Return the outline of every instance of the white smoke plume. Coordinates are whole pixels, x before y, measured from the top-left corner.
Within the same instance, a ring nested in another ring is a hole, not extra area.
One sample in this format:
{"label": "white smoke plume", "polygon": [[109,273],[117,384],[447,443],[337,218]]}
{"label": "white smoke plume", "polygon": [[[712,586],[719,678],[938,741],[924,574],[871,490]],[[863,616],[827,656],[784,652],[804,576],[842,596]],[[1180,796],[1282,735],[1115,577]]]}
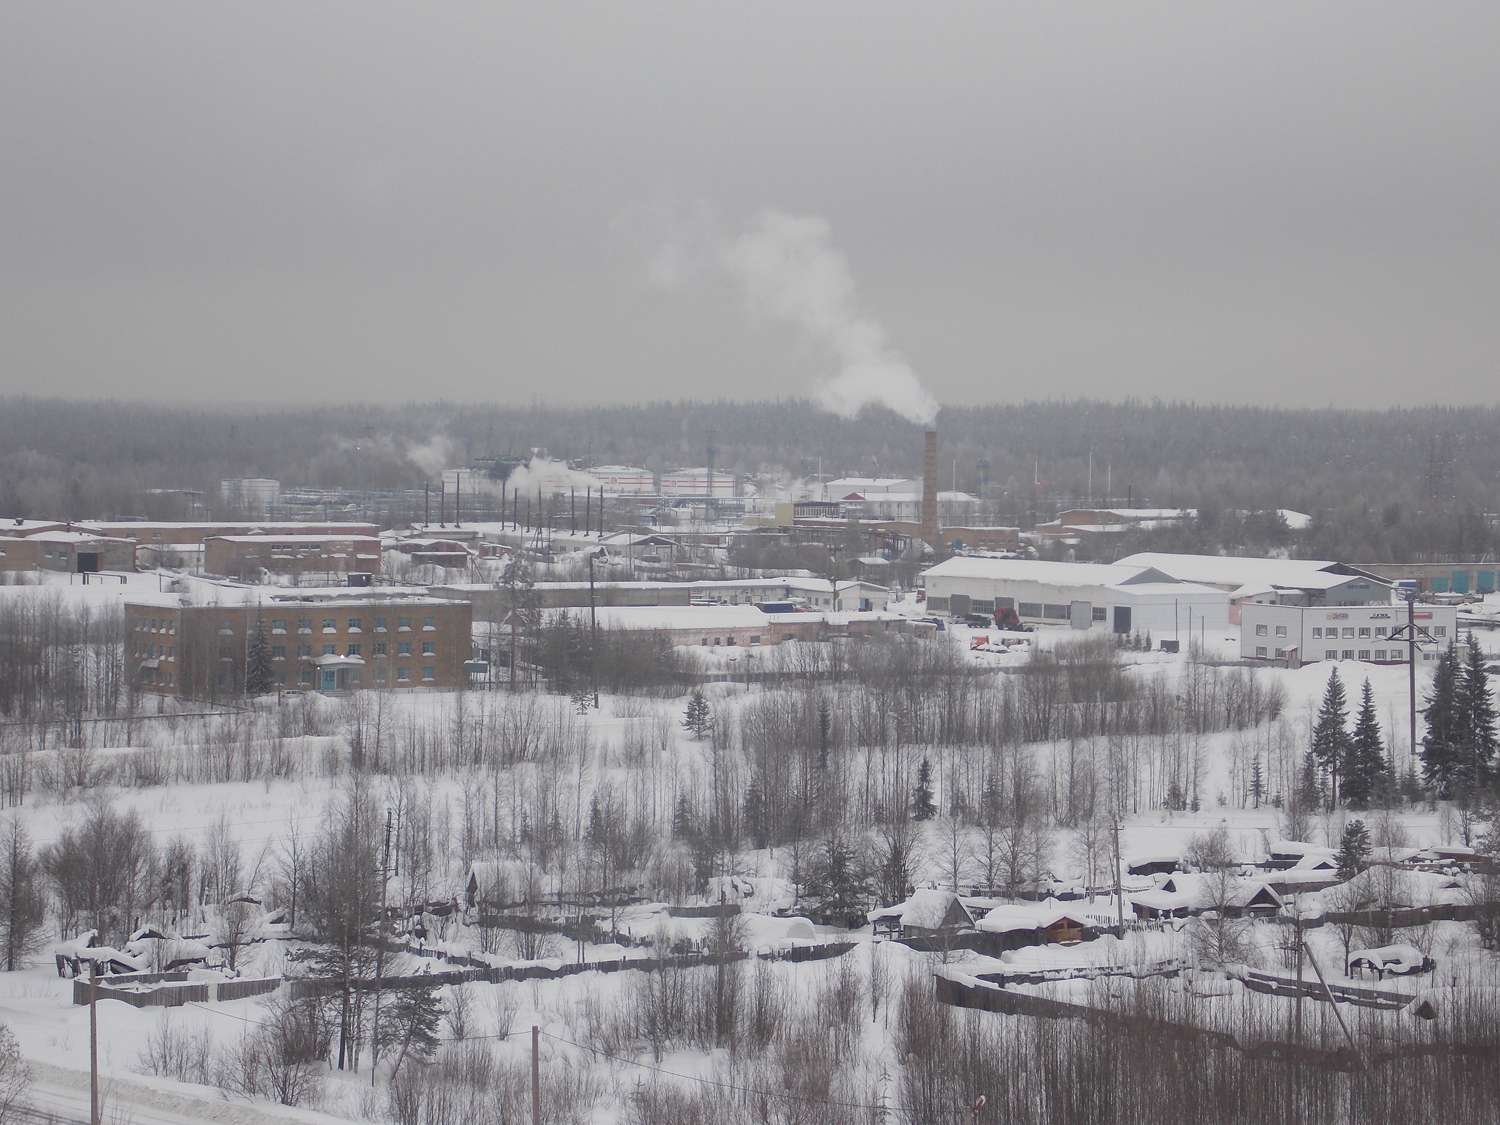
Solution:
{"label": "white smoke plume", "polygon": [[580,491],[588,489],[598,490],[602,483],[590,474],[570,468],[565,462],[534,455],[528,463],[517,466],[506,479],[503,488],[506,495],[519,490],[522,497],[535,496],[539,490],[548,496],[558,493],[566,493],[573,489]]}
{"label": "white smoke plume", "polygon": [[438,433],[424,443],[409,448],[406,452],[406,457],[420,469],[428,478],[437,478],[444,469],[454,464],[459,452],[458,444],[444,435]]}
{"label": "white smoke plume", "polygon": [[932,425],[939,407],[904,357],[892,347],[885,328],[859,306],[852,275],[843,254],[832,243],[829,221],[819,216],[796,216],[768,209],[739,234],[725,237],[702,206],[688,217],[671,222],[671,236],[661,241],[649,267],[652,279],[664,285],[682,285],[708,265],[736,281],[754,314],[794,324],[810,342],[831,356],[839,369],[815,391],[819,402],[832,412],[850,418],[866,405],[881,404],[917,424]]}

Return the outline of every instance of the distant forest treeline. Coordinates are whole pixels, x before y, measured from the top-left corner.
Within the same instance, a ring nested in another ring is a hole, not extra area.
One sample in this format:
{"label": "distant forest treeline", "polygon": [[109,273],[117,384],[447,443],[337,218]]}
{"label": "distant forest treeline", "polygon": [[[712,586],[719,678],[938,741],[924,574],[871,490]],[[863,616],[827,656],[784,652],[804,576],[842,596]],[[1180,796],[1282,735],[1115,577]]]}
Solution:
{"label": "distant forest treeline", "polygon": [[[1283,547],[1301,555],[1362,561],[1476,559],[1497,551],[1492,493],[1500,474],[1500,409],[1431,407],[1385,411],[1295,410],[1132,401],[1082,401],[944,408],[938,420],[940,483],[984,495],[988,519],[1026,527],[1086,502],[1200,508],[1195,525],[1107,549],[1261,550]],[[214,507],[222,477],[267,476],[291,486],[363,488],[416,487],[469,458],[537,450],[582,462],[635,464],[657,470],[702,463],[712,430],[718,467],[742,474],[915,476],[921,472],[921,429],[882,409],[844,420],[799,399],[773,402],[686,402],[580,408],[449,403],[262,407],[204,407],[12,397],[0,400],[0,516],[92,518],[155,514],[149,488],[201,489]],[[1310,531],[1289,534],[1274,521],[1239,513],[1285,507],[1314,516]]]}

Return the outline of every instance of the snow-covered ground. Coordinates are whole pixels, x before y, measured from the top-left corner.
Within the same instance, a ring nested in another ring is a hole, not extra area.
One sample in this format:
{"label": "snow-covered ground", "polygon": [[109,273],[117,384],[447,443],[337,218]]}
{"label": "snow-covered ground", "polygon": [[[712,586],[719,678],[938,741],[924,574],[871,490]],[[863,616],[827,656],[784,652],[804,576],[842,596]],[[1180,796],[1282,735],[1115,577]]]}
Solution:
{"label": "snow-covered ground", "polygon": [[[313,700],[288,729],[275,705],[236,728],[211,720],[143,721],[128,747],[105,741],[80,751],[50,747],[33,756],[38,781],[13,814],[43,849],[83,823],[93,802],[136,813],[159,849],[179,840],[203,852],[215,836],[236,843],[246,886],[270,908],[274,871],[294,832],[309,840],[328,828],[328,807],[352,777],[356,740],[368,768],[375,752],[409,764],[427,753],[439,764],[404,777],[383,770],[365,775],[379,803],[427,818],[435,856],[419,887],[425,903],[463,903],[471,863],[520,844],[544,809],[581,858],[596,798],[618,800],[651,834],[643,852],[659,859],[684,795],[715,792],[728,771],[743,796],[755,765],[741,721],[774,687],[719,682],[703,688],[723,735],[695,740],[682,724],[686,698],[604,697],[600,710],[576,715],[565,698],[418,694],[388,697],[375,743],[371,715],[351,700]],[[686,907],[730,898],[745,908],[732,942],[748,953],[737,988],[774,990],[784,1008],[814,1013],[854,986],[870,1012],[841,1066],[859,1077],[899,1072],[892,1008],[905,978],[930,982],[934,972],[1073,975],[1024,988],[1078,1002],[1098,1000],[1099,970],[1195,958],[1191,921],[1174,920],[1071,946],[1034,946],[991,957],[962,949],[927,953],[806,919],[809,902],[798,887],[818,845],[782,843],[716,858],[716,879],[704,895],[659,893],[619,910],[592,908],[621,942],[546,939],[526,962],[557,966],[641,958],[663,949],[708,949],[717,941],[713,918],[672,916],[666,898]],[[1183,856],[1194,840],[1223,828],[1242,863],[1260,863],[1286,832],[1280,799],[1294,780],[1331,670],[1338,669],[1354,708],[1368,679],[1397,776],[1412,767],[1406,668],[1343,663],[1253,670],[1259,690],[1281,689],[1281,715],[1245,729],[1062,737],[1023,747],[1052,803],[1065,776],[1136,770],[1119,835],[1123,861]],[[740,1074],[725,1049],[704,1049],[642,1032],[650,974],[630,970],[462,987],[474,1005],[465,1032],[505,1067],[529,1067],[531,1026],[544,1030],[546,1058],[575,1077],[589,1120],[618,1121],[637,1084]],[[233,1044],[263,1019],[274,997],[190,1004],[169,1013],[108,1000],[99,1004],[99,1061],[109,1095],[136,1122],[379,1119],[389,1113],[385,1072],[371,1085],[367,1054],[358,1072],[325,1070],[319,1092],[295,1109],[223,1091],[210,1072],[199,1083],[143,1073],[142,1054],[167,1022],[189,1037],[200,1028],[217,1044]],[[76,1115],[88,1056],[88,1015],[44,951],[29,968],[0,975],[0,1014],[36,1066],[37,1102]],[[982,831],[947,816],[967,779],[997,752],[995,746],[930,744],[907,749],[906,770],[930,758],[938,817],[916,824],[909,856],[912,885],[969,890],[982,884]],[[1435,962],[1435,973],[1380,982],[1379,988],[1409,992],[1453,982],[1500,979],[1469,924],[1443,921],[1398,936]],[[1338,811],[1314,815],[1308,843],[1337,847],[1349,820],[1381,821],[1414,849],[1461,842],[1461,820],[1450,807],[1418,805],[1385,813]],[[1122,651],[1119,674],[1140,685],[1160,679],[1183,707],[1186,677],[1244,672],[1233,632],[1206,636],[1196,665],[1187,654]],[[1012,636],[950,624],[939,638],[956,646],[965,667],[1009,678],[1024,669],[1034,649],[1052,649],[1074,639],[1062,628]],[[1085,828],[1051,819],[1039,848],[1056,888],[1113,881],[1112,840],[1095,841],[1091,881]],[[462,910],[446,918],[429,917],[423,947],[496,964],[522,964],[514,947],[485,950],[475,913]],[[228,767],[194,781],[226,737],[277,744],[284,768]],[[293,945],[280,927],[263,927],[236,967],[240,978],[280,975]],[[131,575],[125,584],[47,583],[70,603],[102,606],[159,586],[157,575]],[[1246,938],[1250,963],[1282,973],[1285,925],[1261,919]],[[1344,975],[1345,933],[1328,924],[1308,931],[1308,944],[1330,981],[1352,983]],[[47,763],[84,753],[102,784],[82,788],[49,785]],[[547,861],[535,885],[547,896],[583,889],[573,868]],[[1408,891],[1416,905],[1457,900],[1441,876],[1412,875]],[[392,954],[388,975],[454,967],[432,952]],[[801,947],[847,941],[857,948],[827,961],[773,959]],[[1165,808],[1164,762],[1190,783],[1187,809]],[[847,772],[872,771],[889,751],[843,744]],[[1332,891],[1298,895],[1296,906],[1309,919],[1338,908]],[[1242,996],[1241,983],[1196,986],[1209,1006]],[[209,933],[217,907],[198,905],[181,927]],[[509,762],[498,756],[526,723],[534,726],[525,752]],[[849,824],[860,848],[877,848],[877,826]],[[1160,884],[1160,876],[1124,878],[1126,893]],[[1500,633],[1475,634],[1487,656],[1500,649]],[[925,609],[910,596],[891,610],[920,618]],[[1262,770],[1264,793],[1250,797],[1251,762]],[[393,875],[392,894],[411,893],[411,875]],[[28,587],[0,586],[0,600],[28,596]],[[662,891],[658,874],[636,872],[636,879]],[[1115,900],[1100,899],[1090,909],[1113,916]],[[1253,994],[1268,1012],[1286,1000]],[[709,657],[731,667],[739,652]],[[1358,932],[1353,947],[1375,943]]]}

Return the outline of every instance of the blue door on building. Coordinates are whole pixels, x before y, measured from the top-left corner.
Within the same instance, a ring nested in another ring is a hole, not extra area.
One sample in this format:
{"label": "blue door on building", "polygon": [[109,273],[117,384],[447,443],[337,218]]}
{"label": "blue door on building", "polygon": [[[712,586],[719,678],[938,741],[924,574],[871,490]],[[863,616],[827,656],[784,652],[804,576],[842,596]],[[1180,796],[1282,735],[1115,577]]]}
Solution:
{"label": "blue door on building", "polygon": [[1480,570],[1477,574],[1477,593],[1489,593],[1495,591],[1495,571]]}
{"label": "blue door on building", "polygon": [[1466,594],[1469,590],[1469,572],[1466,570],[1455,570],[1452,574],[1452,592],[1460,594]]}
{"label": "blue door on building", "polygon": [[321,670],[321,690],[325,692],[330,692],[336,690],[336,670],[330,668],[326,668]]}

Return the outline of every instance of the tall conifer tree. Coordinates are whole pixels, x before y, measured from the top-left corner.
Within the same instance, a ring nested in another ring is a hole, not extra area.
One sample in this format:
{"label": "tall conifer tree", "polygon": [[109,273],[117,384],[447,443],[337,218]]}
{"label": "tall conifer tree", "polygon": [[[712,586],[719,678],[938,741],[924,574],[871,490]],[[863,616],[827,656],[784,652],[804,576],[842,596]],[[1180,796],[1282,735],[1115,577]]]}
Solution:
{"label": "tall conifer tree", "polygon": [[270,654],[263,622],[257,613],[248,641],[246,661],[245,689],[246,695],[257,696],[270,692],[275,686]]}
{"label": "tall conifer tree", "polygon": [[1363,686],[1361,703],[1345,762],[1343,797],[1355,808],[1365,808],[1385,794],[1389,785],[1388,769],[1370,681],[1367,677]]}
{"label": "tall conifer tree", "polygon": [[1461,737],[1458,720],[1458,691],[1459,669],[1456,647],[1452,642],[1440,659],[1422,712],[1427,728],[1422,740],[1422,751],[1424,778],[1440,798],[1452,797],[1460,765]]}
{"label": "tall conifer tree", "polygon": [[1497,718],[1495,703],[1491,694],[1482,654],[1471,632],[1468,641],[1468,657],[1457,680],[1456,694],[1459,759],[1458,764],[1464,789],[1476,794],[1487,787],[1491,779],[1497,746],[1496,722]]}
{"label": "tall conifer tree", "polygon": [[1329,774],[1330,782],[1327,798],[1331,806],[1339,800],[1339,771],[1348,758],[1352,740],[1347,730],[1347,701],[1342,683],[1336,668],[1330,674],[1322,704],[1312,732],[1311,756]]}

